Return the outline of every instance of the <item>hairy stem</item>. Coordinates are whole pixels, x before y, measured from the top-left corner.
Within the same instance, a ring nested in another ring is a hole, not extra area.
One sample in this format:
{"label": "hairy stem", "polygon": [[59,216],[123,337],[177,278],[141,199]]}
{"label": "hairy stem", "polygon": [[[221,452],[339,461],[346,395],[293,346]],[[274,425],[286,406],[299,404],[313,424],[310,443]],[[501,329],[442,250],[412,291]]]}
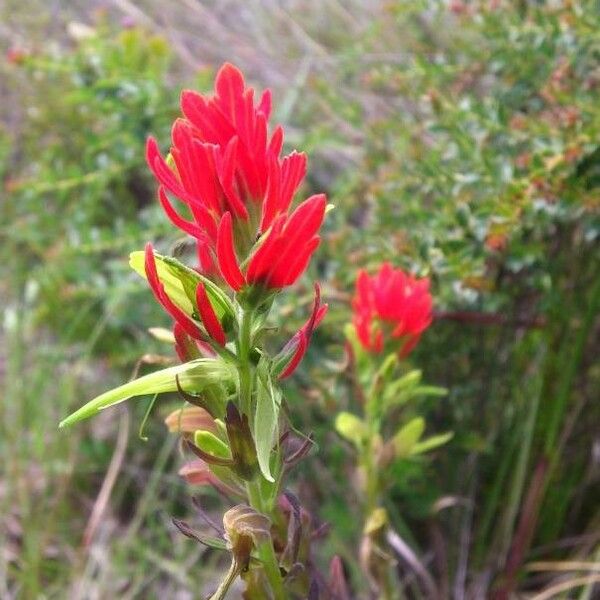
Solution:
{"label": "hairy stem", "polygon": [[[271,538],[258,546],[258,553],[266,576],[269,582],[275,600],[285,600],[287,597],[284,588],[280,570]],[[260,512],[268,515],[260,487],[260,482],[256,480],[246,483],[248,498],[251,507]]]}
{"label": "hairy stem", "polygon": [[[249,418],[252,414],[252,395],[253,387],[252,366],[250,360],[252,323],[253,319],[252,311],[244,310],[242,318],[238,343],[240,390],[240,402],[242,410]],[[271,538],[269,540],[260,544],[257,549],[264,571],[272,591],[274,600],[285,600],[286,596],[280,571]],[[259,479],[255,479],[246,483],[247,494],[250,506],[261,513],[271,516],[268,504],[263,497]]]}
{"label": "hairy stem", "polygon": [[243,311],[238,344],[239,359],[240,399],[242,411],[250,418],[251,414],[252,405],[251,401],[252,397],[252,377],[250,360],[251,340],[251,332],[253,315],[251,311]]}

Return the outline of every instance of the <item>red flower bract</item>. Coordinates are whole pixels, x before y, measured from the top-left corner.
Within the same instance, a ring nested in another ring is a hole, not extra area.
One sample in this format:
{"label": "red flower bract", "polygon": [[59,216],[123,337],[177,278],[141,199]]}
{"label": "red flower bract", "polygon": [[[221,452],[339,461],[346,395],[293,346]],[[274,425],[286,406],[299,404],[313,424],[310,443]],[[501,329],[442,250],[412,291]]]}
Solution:
{"label": "red flower bract", "polygon": [[152,246],[149,242],[145,250],[145,273],[151,288],[155,296],[158,301],[187,335],[196,340],[203,340],[204,336],[192,318],[177,306],[171,299],[166,292],[159,278]]}
{"label": "red flower bract", "polygon": [[[254,103],[254,90],[246,86],[241,71],[227,63],[217,73],[214,96],[208,97],[193,91],[183,91],[181,98],[181,108],[185,118],[176,120],[172,130],[172,144],[169,156],[163,159],[154,138],[148,140],[146,154],[147,162],[160,184],[159,199],[167,215],[174,224],[197,240],[200,268],[207,273],[216,273],[215,258],[219,225],[223,216],[228,212],[232,219],[232,239],[243,260],[259,236],[282,225],[281,217],[286,217],[293,198],[306,173],[306,155],[294,151],[286,157],[280,157],[283,141],[283,129],[278,126],[268,138],[268,121],[271,110],[271,93],[266,89],[258,102]],[[183,206],[175,207],[168,196],[174,196]],[[192,216],[190,220],[179,212],[180,207]]]}
{"label": "red flower bract", "polygon": [[313,196],[301,204],[290,216],[280,215],[275,221],[249,259],[246,275],[243,274],[238,264],[233,241],[232,218],[227,212],[221,222],[218,235],[217,256],[220,270],[223,277],[234,290],[239,291],[245,284],[261,286],[266,289],[277,290],[293,284],[305,270],[312,255],[320,243],[320,238],[317,233],[323,221],[326,205],[326,198],[323,194]]}
{"label": "red flower bract", "polygon": [[386,342],[395,341],[399,343],[398,351],[403,357],[408,355],[417,344],[423,331],[429,326],[432,320],[432,298],[429,292],[429,278],[418,279],[405,273],[400,269],[395,269],[388,263],[383,263],[376,275],[370,276],[363,270],[359,271],[356,283],[356,293],[352,302],[353,312],[353,322],[359,341],[365,349],[374,352],[381,352]]}
{"label": "red flower bract", "polygon": [[315,283],[315,298],[312,312],[309,318],[305,323],[284,347],[281,354],[289,359],[279,376],[279,379],[284,379],[290,376],[297,368],[305,354],[311,339],[314,329],[320,325],[328,310],[328,304],[321,304],[321,294],[319,285]]}

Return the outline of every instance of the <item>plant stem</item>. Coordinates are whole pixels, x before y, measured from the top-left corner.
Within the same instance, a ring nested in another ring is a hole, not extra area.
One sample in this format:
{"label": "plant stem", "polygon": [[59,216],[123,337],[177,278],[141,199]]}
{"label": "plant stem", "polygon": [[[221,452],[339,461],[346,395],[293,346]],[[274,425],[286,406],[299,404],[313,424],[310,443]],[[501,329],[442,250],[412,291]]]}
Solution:
{"label": "plant stem", "polygon": [[250,419],[251,413],[252,381],[250,360],[249,358],[251,346],[251,342],[252,312],[245,310],[242,315],[242,319],[238,344],[239,360],[240,394],[240,401],[242,410]]}
{"label": "plant stem", "polygon": [[[258,553],[271,588],[275,600],[285,600],[287,597],[285,592],[277,559],[274,550],[273,544],[271,539],[258,546]],[[251,507],[264,514],[268,514],[266,510],[262,495],[259,481],[255,480],[246,483],[248,498]]]}
{"label": "plant stem", "polygon": [[235,560],[232,558],[231,564],[227,573],[224,579],[221,583],[218,588],[215,592],[208,600],[224,600],[229,589],[237,577],[239,573],[239,569]]}
{"label": "plant stem", "polygon": [[[240,403],[242,410],[249,418],[252,414],[252,396],[253,380],[250,361],[251,341],[251,333],[253,317],[252,311],[245,310],[242,314],[238,347],[240,390]],[[257,546],[257,550],[266,576],[272,591],[274,600],[286,600],[286,596],[279,566],[271,538]],[[261,513],[271,517],[268,504],[263,497],[259,479],[255,479],[246,483],[248,501],[251,507]]]}

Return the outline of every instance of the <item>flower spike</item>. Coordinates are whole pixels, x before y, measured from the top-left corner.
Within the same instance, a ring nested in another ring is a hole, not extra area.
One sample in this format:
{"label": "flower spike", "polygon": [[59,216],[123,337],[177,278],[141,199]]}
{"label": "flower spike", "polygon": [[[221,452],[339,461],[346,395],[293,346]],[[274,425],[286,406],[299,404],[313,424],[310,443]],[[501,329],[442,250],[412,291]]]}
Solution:
{"label": "flower spike", "polygon": [[359,342],[369,352],[382,352],[386,341],[399,344],[397,350],[401,358],[406,357],[416,346],[422,334],[432,322],[432,299],[429,289],[429,278],[418,279],[404,272],[400,269],[395,269],[387,262],[382,264],[377,274],[370,277],[364,269],[359,272],[356,283],[356,292],[352,302],[354,313],[353,322]]}
{"label": "flower spike", "polygon": [[[270,132],[268,121],[272,111],[271,91],[265,90],[256,103],[254,90],[247,86],[242,73],[228,62],[220,69],[215,78],[214,95],[210,96],[184,90],[181,96],[182,118],[176,119],[171,132],[172,144],[168,156],[163,157],[154,138],[147,139],[146,160],[160,185],[159,200],[169,219],[178,227],[197,240],[197,253],[202,272],[207,275],[215,273],[215,256],[220,254],[223,260],[217,259],[224,278],[235,291],[239,291],[247,282],[269,289],[280,289],[294,283],[305,270],[312,255],[319,244],[317,233],[322,221],[325,201],[308,199],[289,217],[288,213],[294,197],[306,174],[306,155],[294,151],[282,158],[283,130],[279,125]],[[173,197],[187,205],[193,219],[187,221],[171,203]],[[241,264],[248,264],[248,278],[242,275],[232,248],[236,248]],[[230,245],[227,219],[221,223],[228,212],[232,221]],[[255,240],[263,236],[263,241],[252,257]],[[219,226],[223,224],[223,237],[219,240]],[[279,228],[273,227],[281,216]]]}

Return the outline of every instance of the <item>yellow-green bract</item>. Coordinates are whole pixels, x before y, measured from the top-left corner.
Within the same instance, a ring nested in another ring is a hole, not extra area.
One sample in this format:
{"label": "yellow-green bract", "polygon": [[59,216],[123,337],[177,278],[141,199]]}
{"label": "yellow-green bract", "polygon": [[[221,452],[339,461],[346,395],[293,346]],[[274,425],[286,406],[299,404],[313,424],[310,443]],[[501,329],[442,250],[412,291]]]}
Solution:
{"label": "yellow-green bract", "polygon": [[[191,317],[195,311],[195,294],[198,283],[202,282],[205,288],[214,311],[221,322],[225,317],[234,318],[234,308],[228,296],[213,282],[174,258],[154,253],[158,276],[169,298],[182,310]],[[129,263],[132,269],[145,278],[145,253],[141,251],[131,252]]]}
{"label": "yellow-green bract", "polygon": [[211,385],[223,384],[233,380],[232,367],[220,359],[202,358],[190,362],[160,370],[141,377],[104,393],[89,402],[61,422],[58,427],[65,427],[95,415],[102,410],[115,405],[132,397],[176,391],[177,387],[177,376],[183,389],[199,392]]}

